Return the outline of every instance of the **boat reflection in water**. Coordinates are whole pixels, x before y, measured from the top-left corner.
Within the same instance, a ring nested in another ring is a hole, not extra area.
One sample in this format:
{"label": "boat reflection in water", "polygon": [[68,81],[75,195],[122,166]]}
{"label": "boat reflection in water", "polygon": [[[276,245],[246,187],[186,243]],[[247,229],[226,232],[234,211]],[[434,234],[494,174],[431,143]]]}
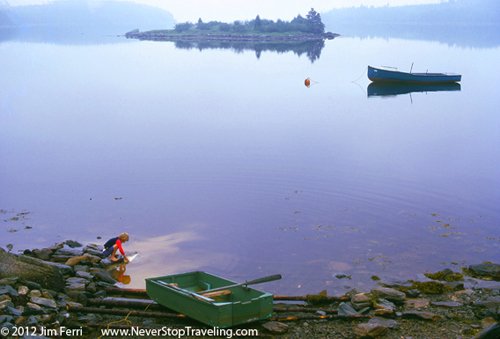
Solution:
{"label": "boat reflection in water", "polygon": [[423,84],[408,83],[386,82],[373,82],[368,85],[367,90],[367,97],[384,97],[395,96],[403,94],[409,94],[417,92],[429,92],[460,91],[462,86],[458,83]]}

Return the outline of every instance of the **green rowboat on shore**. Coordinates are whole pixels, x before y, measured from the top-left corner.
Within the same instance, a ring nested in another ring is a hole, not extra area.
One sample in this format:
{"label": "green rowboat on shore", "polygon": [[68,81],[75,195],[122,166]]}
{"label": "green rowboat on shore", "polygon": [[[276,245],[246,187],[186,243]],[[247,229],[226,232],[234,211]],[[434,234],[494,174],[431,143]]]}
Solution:
{"label": "green rowboat on shore", "polygon": [[[238,284],[232,281],[213,275],[199,271],[151,278],[146,278],[146,289],[149,296],[159,304],[183,314],[191,318],[210,326],[224,328],[247,323],[268,318],[272,315],[273,301],[272,294],[251,288],[246,285],[258,282],[248,282],[244,284]],[[257,279],[262,282],[271,280]],[[273,280],[281,278],[275,275]]]}

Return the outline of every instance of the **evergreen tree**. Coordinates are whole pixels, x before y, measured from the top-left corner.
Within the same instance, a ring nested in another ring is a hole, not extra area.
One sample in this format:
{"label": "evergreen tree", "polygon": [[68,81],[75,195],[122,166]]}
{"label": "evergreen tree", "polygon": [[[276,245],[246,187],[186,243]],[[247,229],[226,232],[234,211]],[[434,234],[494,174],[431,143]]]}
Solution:
{"label": "evergreen tree", "polygon": [[321,15],[312,8],[311,9],[306,16],[307,21],[308,31],[311,33],[317,33],[321,34],[324,33],[325,27],[321,20]]}
{"label": "evergreen tree", "polygon": [[254,30],[259,31],[260,31],[262,26],[262,22],[259,15],[257,15],[254,21]]}

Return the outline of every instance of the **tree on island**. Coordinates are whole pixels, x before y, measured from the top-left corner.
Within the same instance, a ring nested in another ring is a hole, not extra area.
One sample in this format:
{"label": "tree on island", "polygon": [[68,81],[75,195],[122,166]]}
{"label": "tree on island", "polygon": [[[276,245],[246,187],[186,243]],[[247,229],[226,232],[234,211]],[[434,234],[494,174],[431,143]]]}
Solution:
{"label": "tree on island", "polygon": [[254,20],[254,30],[259,31],[260,31],[260,30],[262,26],[262,22],[259,15],[258,14]]}
{"label": "tree on island", "polygon": [[310,32],[315,33],[321,34],[324,33],[325,27],[325,26],[322,22],[320,14],[316,12],[313,8],[311,8],[306,17],[308,27]]}
{"label": "tree on island", "polygon": [[305,18],[299,15],[289,22],[278,19],[275,23],[273,20],[261,19],[258,14],[255,19],[248,21],[234,21],[232,24],[215,21],[204,23],[200,17],[196,25],[188,22],[184,23],[180,23],[175,25],[174,31],[180,33],[195,33],[198,31],[217,33],[218,32],[244,34],[273,33],[298,33],[321,34],[325,33],[325,26],[321,20],[321,15],[312,8]]}

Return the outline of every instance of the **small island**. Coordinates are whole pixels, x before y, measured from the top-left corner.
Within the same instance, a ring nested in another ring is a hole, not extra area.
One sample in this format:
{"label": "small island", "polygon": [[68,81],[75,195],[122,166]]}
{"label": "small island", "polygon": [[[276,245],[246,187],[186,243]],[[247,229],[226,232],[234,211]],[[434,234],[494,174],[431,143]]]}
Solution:
{"label": "small island", "polygon": [[308,12],[305,18],[299,15],[289,22],[278,19],[276,22],[272,20],[262,19],[257,15],[255,19],[248,21],[235,21],[232,23],[227,23],[215,21],[205,22],[200,18],[196,24],[188,22],[176,24],[173,30],[155,30],[142,32],[137,29],[129,32],[124,35],[129,38],[144,40],[177,41],[243,41],[266,42],[295,41],[307,41],[333,39],[339,35],[331,32],[325,32],[325,26],[322,21],[320,14],[313,9]]}

